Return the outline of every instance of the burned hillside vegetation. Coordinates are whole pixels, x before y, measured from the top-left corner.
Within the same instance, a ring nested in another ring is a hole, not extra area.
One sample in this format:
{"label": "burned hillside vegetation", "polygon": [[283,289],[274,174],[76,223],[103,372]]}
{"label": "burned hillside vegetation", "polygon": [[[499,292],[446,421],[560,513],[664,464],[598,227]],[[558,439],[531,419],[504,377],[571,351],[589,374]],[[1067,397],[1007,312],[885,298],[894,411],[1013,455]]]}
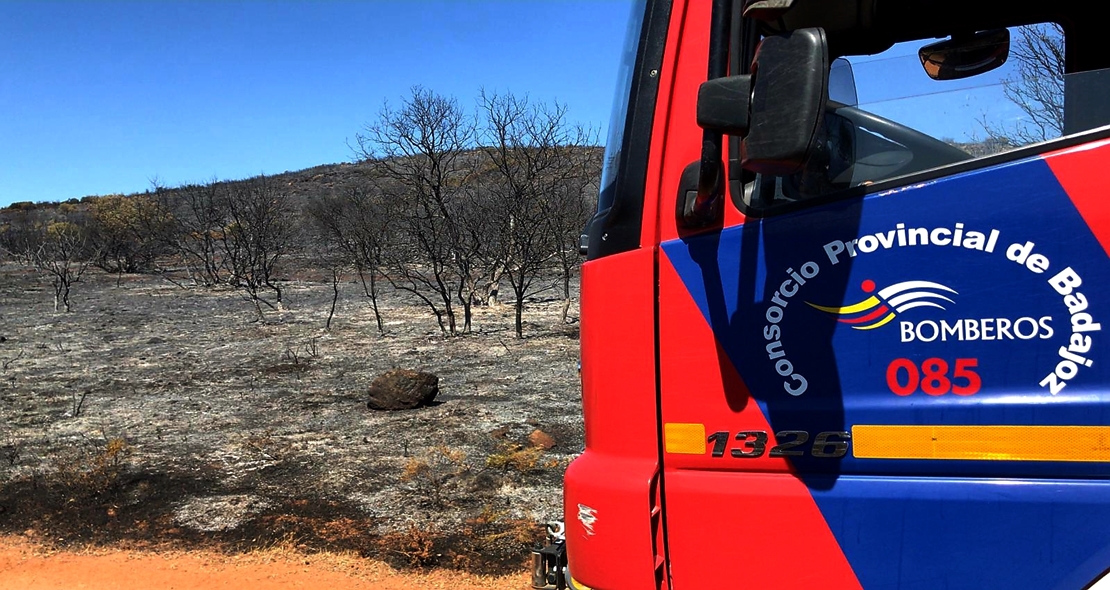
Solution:
{"label": "burned hillside vegetation", "polygon": [[[0,529],[53,543],[208,544],[234,550],[288,542],[308,550],[349,549],[404,565],[457,567],[480,571],[518,568],[545,521],[561,516],[561,472],[583,446],[578,379],[578,236],[594,209],[602,157],[592,132],[566,123],[564,106],[534,104],[511,95],[481,95],[478,120],[462,117],[454,100],[416,88],[398,109],[385,109],[358,137],[356,162],[243,180],[154,187],[141,194],[86,197],[57,204],[15,203],[0,212]],[[368,407],[371,383],[397,369],[430,376],[419,403],[386,412]]]}

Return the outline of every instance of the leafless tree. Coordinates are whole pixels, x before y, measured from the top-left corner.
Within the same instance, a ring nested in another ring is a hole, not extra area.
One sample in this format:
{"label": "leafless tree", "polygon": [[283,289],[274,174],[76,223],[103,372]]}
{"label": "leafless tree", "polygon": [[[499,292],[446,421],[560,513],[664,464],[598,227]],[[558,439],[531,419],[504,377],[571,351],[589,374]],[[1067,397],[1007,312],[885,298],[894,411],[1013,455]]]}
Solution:
{"label": "leafless tree", "polygon": [[327,318],[325,324],[325,329],[329,331],[334,317],[340,292],[340,286],[345,272],[348,267],[348,254],[335,242],[325,240],[319,243],[322,248],[318,249],[314,258],[316,262],[328,270],[333,294]]}
{"label": "leafless tree", "polygon": [[38,226],[41,233],[41,239],[29,257],[35,267],[49,275],[54,292],[54,312],[63,307],[65,312],[72,311],[70,296],[72,285],[79,281],[96,255],[90,248],[88,227],[73,221],[52,221]]}
{"label": "leafless tree", "polygon": [[314,241],[322,259],[332,272],[334,295],[339,297],[339,275],[343,268],[352,268],[359,277],[363,292],[369,300],[379,335],[386,332],[379,303],[380,277],[384,272],[384,259],[382,254],[387,242],[393,218],[389,207],[373,191],[360,186],[348,188],[343,194],[332,194],[318,197],[307,205],[306,212],[313,227]]}
{"label": "leafless tree", "polygon": [[84,215],[70,210],[62,212],[58,209],[21,211],[10,217],[0,228],[0,246],[20,262],[35,267],[50,277],[54,293],[54,310],[72,311],[70,295],[73,284],[77,283],[97,254],[91,243],[88,219]]}
{"label": "leafless tree", "polygon": [[528,98],[507,94],[489,94],[482,91],[479,100],[479,109],[483,116],[483,151],[495,171],[496,181],[491,188],[494,197],[486,215],[497,221],[505,273],[515,296],[515,328],[517,337],[523,337],[522,317],[525,298],[532,294],[534,282],[542,269],[564,249],[564,235],[556,230],[567,216],[566,206],[574,204],[567,197],[571,194],[580,201],[580,179],[588,178],[591,173],[582,157],[592,138],[589,132],[568,122],[566,106],[557,102],[549,104],[531,102]]}
{"label": "leafless tree", "polygon": [[380,280],[386,270],[386,260],[383,253],[390,247],[396,233],[394,225],[399,218],[398,213],[399,203],[388,201],[364,189],[353,188],[348,191],[349,222],[352,230],[354,262],[365,296],[369,299],[379,334],[385,335],[384,322],[379,304]]}
{"label": "leafless tree", "polygon": [[[296,228],[293,209],[287,195],[279,190],[269,177],[261,176],[234,184],[226,200],[227,224],[218,237],[223,256],[229,270],[231,284],[243,291],[246,297],[255,307],[260,319],[264,318],[262,306],[277,310],[283,309],[282,290],[274,274],[277,263],[281,257],[288,254],[294,238]],[[272,303],[263,295],[271,291],[275,297]]]}
{"label": "leafless tree", "polygon": [[342,201],[331,195],[317,198],[307,204],[306,208],[307,218],[311,223],[309,231],[312,258],[319,264],[327,268],[331,277],[333,296],[325,326],[329,330],[336,308],[340,292],[339,288],[344,270],[352,260],[347,234]]}
{"label": "leafless tree", "polygon": [[333,256],[343,255],[343,260],[358,273],[363,290],[371,305],[379,334],[384,334],[384,324],[378,300],[379,288],[379,278],[384,271],[385,261],[383,254],[387,246],[396,216],[392,206],[373,191],[363,187],[350,187],[344,194],[319,197],[308,205],[308,215],[314,226],[321,247]]}
{"label": "leafless tree", "polygon": [[176,253],[195,284],[203,286],[213,286],[226,282],[228,270],[222,254],[221,242],[227,217],[228,197],[228,185],[214,180],[208,183],[184,185],[171,189],[156,187],[155,198],[169,219],[169,230],[160,233],[163,242]]}
{"label": "leafless tree", "polygon": [[464,310],[463,332],[470,330],[472,291],[477,271],[473,245],[458,216],[466,209],[467,186],[474,173],[474,158],[467,153],[472,150],[475,133],[474,123],[453,98],[446,97],[416,86],[398,109],[383,105],[376,121],[365,126],[352,147],[357,158],[373,164],[375,182],[384,197],[404,204],[397,225],[397,239],[383,255],[390,270],[387,276],[394,286],[420,298],[434,314],[442,333],[452,335],[458,333],[455,302],[462,303]]}
{"label": "leafless tree", "polygon": [[996,142],[1001,141],[1011,148],[1047,140],[1061,136],[1064,128],[1064,37],[1062,28],[1054,22],[1020,27],[1011,45],[1009,58],[1016,63],[1016,70],[1003,80],[1004,94],[1026,115],[1021,122],[1011,125],[998,125],[981,121],[989,138]]}
{"label": "leafless tree", "polygon": [[[579,240],[590,218],[595,211],[602,166],[603,150],[598,147],[574,147],[566,153],[566,168],[574,173],[563,176],[550,193],[545,201],[547,205],[546,227],[557,247],[555,251],[556,267],[560,275],[560,281],[563,298],[562,321],[567,322],[572,296],[571,283],[581,263],[579,251]],[[582,145],[589,146],[596,143],[596,132],[587,129],[584,133],[587,139]]]}

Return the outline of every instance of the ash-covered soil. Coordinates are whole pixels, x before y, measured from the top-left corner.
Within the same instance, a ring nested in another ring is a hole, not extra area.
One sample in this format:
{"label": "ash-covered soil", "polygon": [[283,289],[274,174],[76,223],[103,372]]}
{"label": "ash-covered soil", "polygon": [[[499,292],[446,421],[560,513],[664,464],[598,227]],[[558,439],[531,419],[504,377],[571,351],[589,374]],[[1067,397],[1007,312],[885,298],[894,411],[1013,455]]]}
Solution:
{"label": "ash-covered soil", "polygon": [[[258,322],[252,306],[233,290],[185,289],[150,275],[110,276],[91,269],[74,288],[72,313],[54,313],[49,280],[30,269],[9,263],[0,266],[0,532],[28,533],[51,543],[215,546],[235,550],[284,543],[307,549],[354,550],[409,565],[446,565],[486,571],[516,567],[540,529],[536,523],[561,517],[561,472],[583,445],[579,386],[577,308],[571,307],[569,324],[561,319],[562,301],[554,289],[526,303],[524,340],[514,338],[512,305],[475,307],[472,334],[443,337],[429,311],[401,293],[385,292],[382,303],[387,333],[378,336],[369,302],[355,283],[345,282],[330,331],[324,328],[332,294],[330,282],[307,280],[286,283],[286,309]],[[438,374],[440,390],[435,406],[399,412],[376,412],[366,408],[366,387],[375,376],[395,366]],[[536,447],[536,429],[552,437],[554,448]]]}

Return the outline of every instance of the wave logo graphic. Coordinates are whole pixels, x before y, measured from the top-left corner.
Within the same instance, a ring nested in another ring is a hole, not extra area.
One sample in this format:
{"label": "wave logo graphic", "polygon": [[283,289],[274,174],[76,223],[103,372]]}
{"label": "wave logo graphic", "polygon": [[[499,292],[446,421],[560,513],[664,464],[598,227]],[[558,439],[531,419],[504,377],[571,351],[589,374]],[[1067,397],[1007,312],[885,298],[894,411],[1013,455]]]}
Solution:
{"label": "wave logo graphic", "polygon": [[876,292],[876,283],[869,279],[861,282],[861,289],[866,293],[875,293],[858,303],[840,307],[828,307],[806,302],[811,307],[837,317],[838,322],[849,324],[856,330],[872,330],[883,326],[890,322],[899,314],[914,308],[927,307],[946,309],[941,302],[955,303],[948,295],[958,294],[955,290],[938,283],[927,281],[907,281],[895,283]]}

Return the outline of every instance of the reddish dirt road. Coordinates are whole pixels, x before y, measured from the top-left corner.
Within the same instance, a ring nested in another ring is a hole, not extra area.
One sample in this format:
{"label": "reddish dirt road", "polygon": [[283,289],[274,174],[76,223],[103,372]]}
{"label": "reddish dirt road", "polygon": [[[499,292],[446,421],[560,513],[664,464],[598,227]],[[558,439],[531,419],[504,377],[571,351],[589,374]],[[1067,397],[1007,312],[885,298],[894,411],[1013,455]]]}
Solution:
{"label": "reddish dirt road", "polygon": [[165,552],[158,553],[126,550],[53,551],[31,543],[21,537],[0,537],[0,590],[195,590],[242,589],[259,590],[312,589],[341,590],[412,590],[462,588],[486,590],[525,590],[531,586],[525,574],[502,577],[482,577],[440,570],[427,573],[401,573],[382,563],[353,556],[329,554],[303,555],[290,550],[278,549],[231,556],[207,551]]}

